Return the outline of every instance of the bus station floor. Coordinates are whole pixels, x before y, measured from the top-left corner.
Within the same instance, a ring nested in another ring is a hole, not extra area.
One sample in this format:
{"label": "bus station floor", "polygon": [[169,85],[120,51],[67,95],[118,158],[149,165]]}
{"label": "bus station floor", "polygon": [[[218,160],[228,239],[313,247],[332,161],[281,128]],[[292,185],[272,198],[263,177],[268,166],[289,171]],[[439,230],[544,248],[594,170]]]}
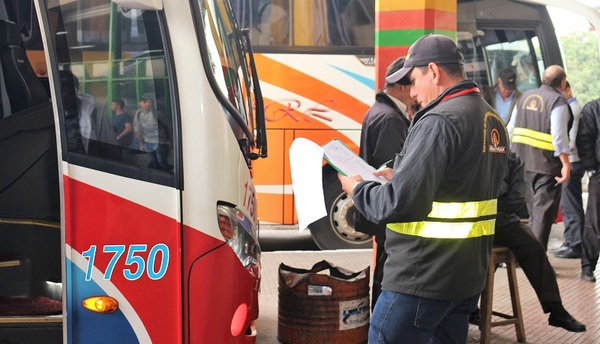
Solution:
{"label": "bus station floor", "polygon": [[[521,269],[517,269],[518,285],[526,335],[526,343],[555,344],[589,344],[600,343],[600,284],[587,282],[580,279],[580,259],[559,259],[548,253],[550,260],[556,272],[564,306],[576,319],[587,325],[587,331],[582,333],[574,333],[548,325],[548,315],[543,313],[535,293]],[[285,251],[263,252],[262,257],[262,281],[259,299],[260,312],[257,324],[257,336],[256,343],[263,344],[279,343],[277,339],[278,311],[278,267],[282,263],[295,268],[308,269],[321,260],[326,260],[338,266],[356,272],[364,269],[372,263],[372,250],[303,251]],[[501,268],[496,271],[494,294],[494,310],[510,314],[512,313],[506,270]],[[491,343],[518,343],[514,325],[492,327]],[[561,223],[553,226],[549,245],[550,249],[560,246],[563,239],[562,235],[563,227]],[[480,335],[477,326],[469,325],[468,343],[478,343]],[[596,278],[600,280],[600,272],[596,270]],[[319,338],[315,338],[315,343],[320,343]]]}

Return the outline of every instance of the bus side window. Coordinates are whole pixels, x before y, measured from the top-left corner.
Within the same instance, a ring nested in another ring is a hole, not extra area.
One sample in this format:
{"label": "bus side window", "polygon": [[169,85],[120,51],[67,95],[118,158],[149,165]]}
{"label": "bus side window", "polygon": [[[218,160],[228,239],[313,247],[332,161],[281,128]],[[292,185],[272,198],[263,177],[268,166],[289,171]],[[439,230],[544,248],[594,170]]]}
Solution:
{"label": "bus side window", "polygon": [[350,32],[352,46],[371,47],[374,45],[374,1],[368,0],[352,0],[346,7],[341,14],[343,24]]}
{"label": "bus side window", "polygon": [[[159,12],[120,8],[108,0],[98,0],[93,3],[80,2],[77,6],[67,3],[51,7],[51,16],[57,18],[52,28],[57,47],[55,51],[61,78],[61,91],[66,144],[68,153],[64,155],[68,161],[121,174],[152,179],[155,174],[139,171],[148,168],[164,173],[157,180],[168,180],[172,176],[174,163],[173,132],[174,128],[171,101],[169,70],[166,63],[163,33],[156,22],[160,20]],[[117,128],[113,126],[113,117],[117,116],[112,107],[113,100],[123,100],[128,126],[133,127],[132,118],[144,94],[152,94],[154,108],[162,113],[161,120],[164,124],[161,135],[145,141],[153,143],[140,150],[140,143],[123,146],[117,140]],[[154,157],[160,153],[162,165],[156,164]],[[103,6],[107,11],[96,11],[96,6]],[[80,15],[81,20],[75,21],[68,19]],[[81,11],[90,15],[81,16]]]}
{"label": "bus side window", "polygon": [[[493,29],[483,30],[484,34],[483,39],[488,68],[494,73],[505,68],[513,68],[517,73],[517,88],[521,92],[538,87],[541,80],[540,72],[545,69],[539,47],[539,39],[532,30],[521,30],[517,29],[513,30],[505,29],[503,30]],[[491,80],[493,84],[497,78],[497,75],[491,74]]]}
{"label": "bus side window", "polygon": [[256,2],[257,5],[253,22],[254,24],[250,31],[252,43],[256,45],[289,45],[289,27],[290,23],[289,12],[289,2],[280,0],[274,0],[272,1],[262,1]]}

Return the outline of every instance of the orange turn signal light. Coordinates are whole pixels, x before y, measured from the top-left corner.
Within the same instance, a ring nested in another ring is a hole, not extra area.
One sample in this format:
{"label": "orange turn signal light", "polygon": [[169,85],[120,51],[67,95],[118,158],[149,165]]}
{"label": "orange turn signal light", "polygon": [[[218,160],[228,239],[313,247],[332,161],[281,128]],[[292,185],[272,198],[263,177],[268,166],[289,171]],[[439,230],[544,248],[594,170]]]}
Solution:
{"label": "orange turn signal light", "polygon": [[95,296],[87,298],[82,301],[82,306],[87,309],[94,312],[101,313],[112,313],[118,309],[118,304],[117,300],[109,296]]}

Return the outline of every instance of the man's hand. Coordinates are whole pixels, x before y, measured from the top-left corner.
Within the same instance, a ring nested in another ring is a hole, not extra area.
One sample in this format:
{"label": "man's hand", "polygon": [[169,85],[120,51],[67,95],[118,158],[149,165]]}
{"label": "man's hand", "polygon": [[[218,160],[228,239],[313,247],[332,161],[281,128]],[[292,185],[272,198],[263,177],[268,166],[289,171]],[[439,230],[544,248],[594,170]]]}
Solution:
{"label": "man's hand", "polygon": [[363,179],[360,175],[348,176],[344,176],[338,173],[338,179],[340,180],[342,188],[349,196],[352,196],[353,194],[354,187],[359,183],[363,181]]}
{"label": "man's hand", "polygon": [[559,177],[555,177],[556,183],[557,184],[561,184],[565,182],[569,179],[571,171],[571,165],[569,161],[568,156],[568,155],[563,153],[559,155],[562,165],[561,172],[561,176]]}
{"label": "man's hand", "polygon": [[373,175],[383,177],[390,182],[393,176],[393,169],[389,168],[386,167],[386,168],[379,169],[373,172]]}

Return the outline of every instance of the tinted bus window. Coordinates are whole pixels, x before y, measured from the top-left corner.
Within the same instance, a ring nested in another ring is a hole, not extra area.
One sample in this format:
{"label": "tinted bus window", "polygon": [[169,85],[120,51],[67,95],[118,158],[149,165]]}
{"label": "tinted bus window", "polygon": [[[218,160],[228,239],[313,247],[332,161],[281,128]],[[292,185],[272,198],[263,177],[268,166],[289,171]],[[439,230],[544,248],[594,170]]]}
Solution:
{"label": "tinted bus window", "polygon": [[252,44],[260,46],[270,45],[279,46],[314,47],[333,46],[351,46],[370,47],[374,45],[374,0],[334,0],[326,1],[271,0],[233,0],[234,10],[239,20],[241,26],[250,29]]}
{"label": "tinted bus window", "polygon": [[66,141],[67,159],[75,159],[79,156],[95,157],[128,165],[171,173],[173,166],[173,115],[171,108],[170,82],[165,60],[165,50],[157,12],[125,9],[114,5],[108,0],[63,3],[51,9],[51,17],[56,19],[52,28],[60,71],[62,104],[64,109],[64,126]]}
{"label": "tinted bus window", "polygon": [[545,69],[540,50],[539,40],[533,31],[525,30],[491,29],[478,30],[479,36],[473,37],[469,32],[458,32],[458,43],[465,56],[465,70],[468,77],[483,86],[494,85],[498,78],[499,71],[506,68],[513,68],[517,74],[517,87],[521,92],[538,87],[541,80],[541,72]]}

